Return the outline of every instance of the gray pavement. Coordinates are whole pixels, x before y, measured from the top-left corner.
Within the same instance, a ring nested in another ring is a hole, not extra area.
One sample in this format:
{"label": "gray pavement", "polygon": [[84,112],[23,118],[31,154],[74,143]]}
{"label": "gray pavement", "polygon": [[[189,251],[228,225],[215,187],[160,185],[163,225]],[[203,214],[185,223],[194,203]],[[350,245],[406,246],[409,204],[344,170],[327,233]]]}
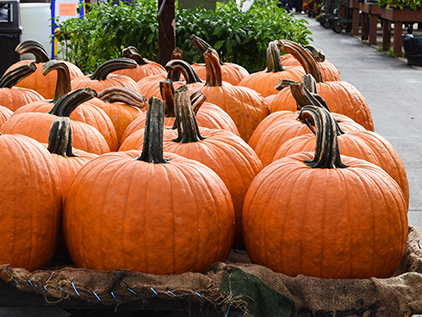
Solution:
{"label": "gray pavement", "polygon": [[359,37],[355,37],[343,30],[342,33],[336,33],[330,29],[325,29],[314,19],[298,13],[295,17],[306,19],[309,23],[308,29],[312,32],[313,44],[324,52],[327,60],[334,64],[340,72],[343,80],[352,84],[361,92],[369,104],[374,121],[375,131],[389,141],[398,152],[405,166],[409,183],[410,194],[409,219],[409,224],[415,225],[422,228],[422,167],[421,163],[422,149],[422,68],[410,66],[404,58],[397,59],[387,56],[376,48],[361,41]]}

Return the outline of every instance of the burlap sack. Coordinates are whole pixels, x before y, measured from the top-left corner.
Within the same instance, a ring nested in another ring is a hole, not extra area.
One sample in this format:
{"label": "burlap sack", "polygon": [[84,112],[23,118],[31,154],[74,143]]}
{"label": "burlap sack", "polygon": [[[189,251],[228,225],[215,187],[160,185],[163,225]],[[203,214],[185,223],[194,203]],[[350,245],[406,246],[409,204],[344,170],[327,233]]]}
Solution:
{"label": "burlap sack", "polygon": [[408,316],[422,312],[422,254],[419,244],[421,238],[419,228],[410,226],[409,237],[405,255],[394,277],[386,279],[341,280],[313,278],[304,276],[290,277],[279,273],[275,273],[268,268],[252,264],[245,252],[232,252],[226,263],[216,263],[211,266],[206,274],[190,273],[163,276],[120,270],[110,272],[80,269],[71,267],[57,268],[33,272],[12,268],[6,265],[0,266],[0,278],[26,292],[43,295],[51,301],[65,301],[71,298],[79,298],[89,302],[100,303],[106,306],[142,301],[158,297],[167,301],[183,299],[189,302],[204,303],[215,306],[217,310],[227,311],[232,307],[236,307],[244,311],[246,315],[255,317],[332,316],[360,316],[364,317],[381,316],[393,317]]}

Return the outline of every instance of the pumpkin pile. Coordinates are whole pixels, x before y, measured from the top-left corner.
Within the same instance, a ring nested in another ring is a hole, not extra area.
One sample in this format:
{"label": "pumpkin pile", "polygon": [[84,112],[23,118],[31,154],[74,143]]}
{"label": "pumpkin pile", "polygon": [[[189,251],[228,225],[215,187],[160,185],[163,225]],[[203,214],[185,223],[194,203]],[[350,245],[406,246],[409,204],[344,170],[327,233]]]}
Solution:
{"label": "pumpkin pile", "polygon": [[220,62],[219,53],[203,40],[192,34],[190,40],[204,60],[203,64],[191,64],[183,60],[183,52],[176,48],[170,61],[164,66],[142,58],[135,47],[124,48],[122,57],[104,62],[93,74],[84,75],[66,61],[49,60],[40,44],[34,41],[23,42],[17,49],[21,53],[34,53],[36,60],[14,65],[0,79],[0,170],[3,190],[0,194],[1,233],[0,263],[32,270],[45,269],[58,251],[67,252],[77,267],[99,270],[126,269],[154,274],[179,274],[185,272],[205,272],[212,263],[226,260],[232,248],[246,250],[252,262],[291,276],[302,274],[315,277],[348,279],[392,276],[399,265],[407,242],[409,191],[405,168],[397,152],[389,142],[374,131],[372,116],[365,98],[354,86],[341,80],[339,72],[317,48],[285,40],[275,40],[268,45],[266,70],[250,74],[240,65]]}

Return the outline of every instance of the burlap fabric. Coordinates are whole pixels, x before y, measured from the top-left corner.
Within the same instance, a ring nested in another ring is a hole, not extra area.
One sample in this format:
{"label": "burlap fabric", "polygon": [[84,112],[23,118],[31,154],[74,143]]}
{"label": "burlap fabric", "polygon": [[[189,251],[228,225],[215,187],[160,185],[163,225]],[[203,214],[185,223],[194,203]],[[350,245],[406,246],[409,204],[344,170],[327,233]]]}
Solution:
{"label": "burlap fabric", "polygon": [[71,298],[77,298],[110,306],[137,301],[144,301],[156,297],[171,301],[175,299],[201,303],[206,302],[223,311],[227,311],[232,307],[240,308],[249,316],[259,317],[308,316],[324,317],[329,316],[357,316],[361,317],[384,316],[390,317],[410,316],[422,312],[422,252],[419,246],[421,235],[419,227],[410,226],[407,248],[400,266],[393,277],[386,279],[375,278],[359,280],[322,279],[303,276],[291,277],[270,270],[262,266],[251,264],[246,253],[233,252],[225,263],[216,263],[211,266],[206,274],[195,273],[161,276],[123,270],[108,272],[67,267],[31,272],[21,269],[13,269],[6,265],[0,267],[0,278],[26,292],[41,294],[50,300],[61,301]]}

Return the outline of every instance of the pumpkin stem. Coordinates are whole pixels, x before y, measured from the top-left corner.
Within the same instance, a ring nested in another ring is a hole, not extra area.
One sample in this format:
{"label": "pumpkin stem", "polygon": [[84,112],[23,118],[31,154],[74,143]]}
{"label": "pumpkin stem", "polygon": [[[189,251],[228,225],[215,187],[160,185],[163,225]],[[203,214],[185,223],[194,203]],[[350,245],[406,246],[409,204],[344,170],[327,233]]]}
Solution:
{"label": "pumpkin stem", "polygon": [[283,67],[280,57],[280,51],[277,46],[277,41],[274,41],[270,42],[268,47],[267,50],[267,68],[266,72],[278,72],[286,70],[288,68]]}
{"label": "pumpkin stem", "polygon": [[26,65],[24,65],[20,66],[4,74],[0,79],[0,88],[11,88],[26,77],[30,75],[35,72],[37,68],[34,62],[31,63]]}
{"label": "pumpkin stem", "polygon": [[148,106],[146,118],[144,140],[142,154],[135,159],[142,161],[150,163],[159,164],[166,163],[169,161],[163,157],[163,140],[164,118],[164,114],[165,102],[155,97],[150,97]]}
{"label": "pumpkin stem", "polygon": [[291,54],[298,60],[304,69],[307,74],[311,74],[315,79],[318,83],[322,83],[323,81],[322,75],[318,66],[315,60],[310,53],[299,44],[292,41],[286,40],[279,40],[277,44],[279,49]]}
{"label": "pumpkin stem", "polygon": [[326,102],[323,97],[318,94],[317,93],[315,81],[312,76],[312,75],[308,74],[302,77],[302,82],[298,82],[294,84],[290,85],[291,92],[296,101],[297,105],[297,110],[299,110],[304,106],[309,105],[313,105],[326,108],[328,111],[329,109]]}
{"label": "pumpkin stem", "polygon": [[222,63],[217,52],[213,48],[212,46],[202,39],[193,34],[190,36],[190,40],[192,44],[198,51],[202,56],[204,54],[206,50],[211,49],[215,51],[215,54],[217,55],[220,65],[224,65],[223,61]]}
{"label": "pumpkin stem", "polygon": [[142,95],[128,88],[124,87],[120,87],[116,86],[117,87],[110,87],[103,90],[99,92],[97,97],[103,101],[108,103],[112,103],[116,102],[125,104],[125,105],[137,108],[142,109],[146,107],[148,103],[147,99]]}
{"label": "pumpkin stem", "polygon": [[72,144],[72,133],[71,122],[68,117],[60,117],[55,119],[52,123],[49,134],[48,149],[50,153],[59,155],[67,157],[77,157],[77,155],[73,153]]}
{"label": "pumpkin stem", "polygon": [[324,108],[313,106],[304,106],[299,115],[299,120],[307,120],[312,123],[316,128],[316,140],[315,155],[313,161],[305,160],[305,163],[312,168],[346,168],[347,166],[341,160],[338,144],[337,131],[337,124],[331,113]]}
{"label": "pumpkin stem", "polygon": [[187,62],[183,60],[182,60],[172,59],[174,60],[170,60],[165,66],[165,68],[169,73],[169,77],[168,75],[167,79],[170,79],[170,74],[175,71],[177,71],[183,75],[186,81],[186,84],[198,83],[202,83],[203,81],[201,80],[196,72],[191,65]]}
{"label": "pumpkin stem", "polygon": [[176,89],[174,97],[175,103],[175,110],[177,126],[178,133],[178,137],[175,139],[173,139],[174,142],[183,143],[197,142],[206,138],[201,136],[194,112],[193,111],[189,94],[189,91],[186,85],[184,85]]}
{"label": "pumpkin stem", "polygon": [[137,49],[133,46],[129,46],[129,47],[123,49],[122,52],[122,57],[133,59],[137,64],[138,65],[140,66],[148,64],[148,62],[144,60]]}
{"label": "pumpkin stem", "polygon": [[78,106],[82,103],[91,99],[98,96],[97,95],[96,91],[90,88],[81,88],[72,91],[66,94],[56,102],[49,114],[51,114],[62,117],[65,116],[69,117],[73,111]]}
{"label": "pumpkin stem", "polygon": [[24,54],[28,54],[26,53],[33,54],[35,57],[35,63],[46,62],[50,60],[48,53],[43,45],[39,42],[35,40],[28,40],[21,42],[15,49],[16,52],[21,55]]}
{"label": "pumpkin stem", "polygon": [[219,62],[218,56],[214,53],[215,51],[216,50],[209,49],[205,51],[203,55],[205,60],[206,70],[206,79],[205,86],[216,87],[221,87],[222,85],[222,77],[221,66]]}
{"label": "pumpkin stem", "polygon": [[[181,72],[177,69],[175,69],[169,72],[168,73],[167,79],[174,81],[180,81]],[[183,60],[183,51],[179,48],[177,46],[173,51],[170,60]]]}
{"label": "pumpkin stem", "polygon": [[65,62],[56,60],[50,60],[43,65],[43,75],[45,76],[52,71],[55,70],[57,71],[57,77],[55,93],[52,103],[56,102],[67,93],[71,91],[71,81],[69,69]]}
{"label": "pumpkin stem", "polygon": [[160,82],[160,90],[162,98],[165,102],[165,116],[168,117],[175,117],[175,113],[174,111],[175,107],[174,98],[174,89],[173,82],[170,80],[165,80]]}
{"label": "pumpkin stem", "polygon": [[100,65],[90,77],[91,80],[97,80],[101,81],[106,79],[108,75],[114,71],[124,69],[134,69],[137,67],[137,63],[132,59],[123,57],[121,58],[117,58],[109,60]]}
{"label": "pumpkin stem", "polygon": [[205,101],[206,100],[206,96],[199,90],[198,89],[196,90],[190,94],[190,99],[194,113],[196,116],[200,108]]}
{"label": "pumpkin stem", "polygon": [[314,46],[309,44],[309,45],[304,46],[304,47],[312,56],[317,62],[324,62],[325,60],[325,54],[319,49]]}

